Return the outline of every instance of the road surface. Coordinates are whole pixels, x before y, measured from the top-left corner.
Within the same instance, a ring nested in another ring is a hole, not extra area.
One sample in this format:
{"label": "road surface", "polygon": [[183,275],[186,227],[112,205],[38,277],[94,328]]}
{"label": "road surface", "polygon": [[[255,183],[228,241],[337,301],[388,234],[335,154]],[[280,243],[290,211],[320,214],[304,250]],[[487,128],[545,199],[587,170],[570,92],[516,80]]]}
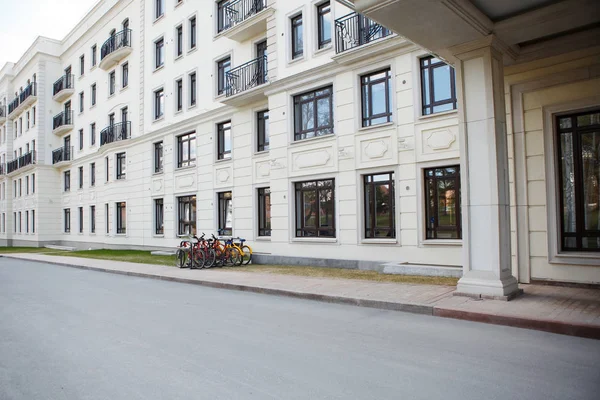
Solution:
{"label": "road surface", "polygon": [[527,330],[389,311],[209,288],[192,285],[117,275],[38,263],[0,258],[0,400],[69,399],[170,399],[462,399],[597,399],[600,392],[600,341]]}

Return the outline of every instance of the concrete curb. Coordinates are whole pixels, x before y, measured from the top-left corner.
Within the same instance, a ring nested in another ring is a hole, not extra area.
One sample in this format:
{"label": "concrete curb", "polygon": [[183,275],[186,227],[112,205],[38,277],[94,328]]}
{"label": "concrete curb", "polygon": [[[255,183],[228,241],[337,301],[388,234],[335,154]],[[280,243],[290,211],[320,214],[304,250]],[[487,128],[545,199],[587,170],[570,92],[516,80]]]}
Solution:
{"label": "concrete curb", "polygon": [[[543,331],[559,334],[595,339],[600,339],[600,326],[581,324],[573,324],[557,321],[481,313],[451,309],[429,305],[410,303],[400,303],[336,296],[244,285],[194,279],[190,279],[143,273],[108,269],[99,267],[93,267],[56,261],[46,261],[31,259],[25,259],[29,261],[56,265],[80,269],[153,279],[190,284],[214,288],[290,297],[330,303],[350,305],[387,310],[408,312],[418,314],[507,326]],[[18,260],[24,260],[24,258],[7,255],[0,255],[2,257]]]}
{"label": "concrete curb", "polygon": [[434,305],[433,315],[440,317],[464,320],[499,325],[550,332],[551,333],[588,338],[600,340],[600,326],[585,324],[573,324],[553,320],[526,318],[503,315],[488,314],[436,307]]}

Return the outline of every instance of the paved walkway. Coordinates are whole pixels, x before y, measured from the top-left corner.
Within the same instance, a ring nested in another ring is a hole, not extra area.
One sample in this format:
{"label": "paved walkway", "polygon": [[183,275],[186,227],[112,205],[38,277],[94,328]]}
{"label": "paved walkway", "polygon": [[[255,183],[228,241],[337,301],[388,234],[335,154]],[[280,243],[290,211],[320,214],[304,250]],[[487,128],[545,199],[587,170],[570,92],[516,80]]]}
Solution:
{"label": "paved walkway", "polygon": [[45,262],[93,270],[182,282],[214,287],[248,291],[370,307],[403,311],[527,328],[600,339],[600,290],[538,285],[521,285],[525,294],[509,302],[496,300],[482,300],[452,295],[456,287],[450,286],[387,283],[357,280],[306,277],[250,272],[244,272],[243,268],[235,269],[190,270],[171,267],[104,260],[31,254],[8,254],[3,257]]}

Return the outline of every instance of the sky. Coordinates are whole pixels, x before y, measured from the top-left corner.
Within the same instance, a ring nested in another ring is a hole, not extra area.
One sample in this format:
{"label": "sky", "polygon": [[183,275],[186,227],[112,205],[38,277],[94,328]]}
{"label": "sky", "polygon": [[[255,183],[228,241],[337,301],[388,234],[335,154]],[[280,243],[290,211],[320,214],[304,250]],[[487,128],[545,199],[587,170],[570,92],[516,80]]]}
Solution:
{"label": "sky", "polygon": [[7,62],[16,62],[32,44],[38,36],[44,36],[59,40],[63,39],[66,35],[99,0],[0,0],[0,69]]}

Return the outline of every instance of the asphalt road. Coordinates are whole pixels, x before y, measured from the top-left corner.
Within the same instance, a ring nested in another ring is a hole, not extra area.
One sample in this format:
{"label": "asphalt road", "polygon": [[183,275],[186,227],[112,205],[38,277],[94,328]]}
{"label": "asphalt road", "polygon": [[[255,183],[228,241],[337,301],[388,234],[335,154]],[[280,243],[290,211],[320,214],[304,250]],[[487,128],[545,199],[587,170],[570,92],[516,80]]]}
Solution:
{"label": "asphalt road", "polygon": [[542,332],[394,312],[187,285],[0,258],[0,399],[70,399],[378,399],[597,399],[600,392],[600,341],[551,334]]}

